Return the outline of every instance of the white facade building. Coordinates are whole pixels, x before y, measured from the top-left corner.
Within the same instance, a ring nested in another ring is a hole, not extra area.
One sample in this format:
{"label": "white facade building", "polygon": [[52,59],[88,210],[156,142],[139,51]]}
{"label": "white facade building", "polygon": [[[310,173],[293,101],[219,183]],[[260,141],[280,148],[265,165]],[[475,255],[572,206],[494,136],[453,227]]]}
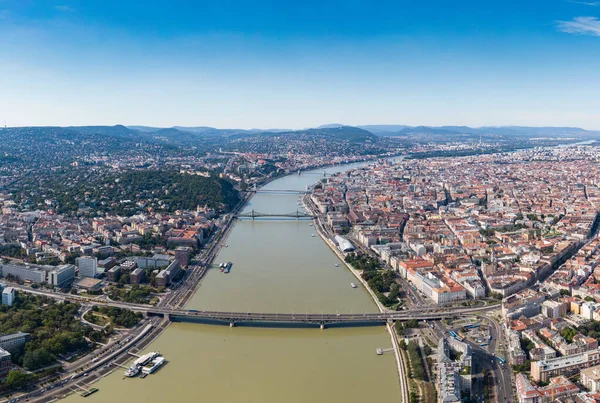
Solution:
{"label": "white facade building", "polygon": [[95,277],[97,273],[97,267],[98,263],[97,258],[93,257],[81,257],[77,259],[77,263],[79,270],[79,275],[83,277]]}

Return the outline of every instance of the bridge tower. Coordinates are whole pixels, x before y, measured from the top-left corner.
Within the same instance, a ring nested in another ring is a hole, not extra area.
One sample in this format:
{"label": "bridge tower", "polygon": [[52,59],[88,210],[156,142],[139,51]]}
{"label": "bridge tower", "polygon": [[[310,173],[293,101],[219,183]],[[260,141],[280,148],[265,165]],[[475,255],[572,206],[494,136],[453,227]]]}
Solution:
{"label": "bridge tower", "polygon": [[254,222],[255,219],[255,212],[253,208],[251,212],[251,217]]}
{"label": "bridge tower", "polygon": [[257,185],[255,182],[253,186],[253,191],[256,192],[257,190]]}
{"label": "bridge tower", "polygon": [[325,169],[323,172],[323,176],[326,177],[327,175]]}

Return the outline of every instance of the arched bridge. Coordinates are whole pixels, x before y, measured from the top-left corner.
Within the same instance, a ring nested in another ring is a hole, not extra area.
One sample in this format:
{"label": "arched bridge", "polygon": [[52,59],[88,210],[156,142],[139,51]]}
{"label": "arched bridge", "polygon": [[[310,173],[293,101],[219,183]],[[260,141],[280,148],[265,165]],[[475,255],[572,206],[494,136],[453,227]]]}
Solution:
{"label": "arched bridge", "polygon": [[251,212],[238,214],[237,213],[236,217],[241,218],[250,218],[253,220],[257,218],[284,218],[305,219],[312,219],[313,217],[311,214],[303,212],[298,211],[289,213],[261,213],[251,209]]}

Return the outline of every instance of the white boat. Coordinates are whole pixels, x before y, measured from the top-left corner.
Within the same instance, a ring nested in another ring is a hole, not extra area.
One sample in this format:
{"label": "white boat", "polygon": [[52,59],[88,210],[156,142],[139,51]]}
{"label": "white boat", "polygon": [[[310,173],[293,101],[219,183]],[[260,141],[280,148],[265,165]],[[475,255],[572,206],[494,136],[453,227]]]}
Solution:
{"label": "white boat", "polygon": [[156,369],[165,363],[165,358],[161,356],[154,358],[151,362],[147,364],[142,368],[142,372],[145,374],[149,374],[153,373]]}
{"label": "white boat", "polygon": [[135,365],[132,365],[131,367],[126,370],[125,369],[124,376],[129,377],[133,377],[139,374],[140,370],[140,367]]}
{"label": "white boat", "polygon": [[138,357],[134,362],[123,374],[127,377],[133,377],[139,374],[143,367],[147,365],[157,358],[162,358],[158,352],[151,352]]}
{"label": "white boat", "polygon": [[353,288],[357,288],[357,285],[355,283],[351,283],[351,287]]}
{"label": "white boat", "polygon": [[310,235],[313,237],[315,237],[315,234]]}
{"label": "white boat", "polygon": [[339,263],[338,265],[336,262],[335,267],[339,267]]}

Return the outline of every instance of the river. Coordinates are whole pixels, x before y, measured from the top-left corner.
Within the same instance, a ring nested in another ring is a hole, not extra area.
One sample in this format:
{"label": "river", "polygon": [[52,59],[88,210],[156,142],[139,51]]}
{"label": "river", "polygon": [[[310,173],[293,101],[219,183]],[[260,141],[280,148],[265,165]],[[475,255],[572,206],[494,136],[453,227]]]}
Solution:
{"label": "river", "polygon": [[[376,355],[375,348],[389,348],[391,343],[384,327],[316,329],[256,328],[239,326],[234,328],[201,324],[173,323],[145,351],[160,351],[169,362],[147,378],[124,379],[119,369],[95,384],[100,391],[84,400],[94,402],[189,402],[203,400],[212,402],[291,403],[343,401],[349,403],[377,400],[400,401],[400,393],[394,354]],[[216,262],[233,261],[231,273],[225,274],[216,269],[211,269],[186,307],[191,309],[226,310],[260,312],[376,312],[377,308],[364,288],[352,289],[349,284],[355,279],[305,220],[249,220],[236,222]],[[300,208],[297,194],[260,193],[254,196],[246,208],[264,213],[288,213]],[[292,175],[270,182],[262,189],[303,189],[320,179],[321,169],[298,175]],[[351,164],[325,169],[329,174],[361,165]],[[81,396],[74,394],[67,398],[67,402],[84,401]]]}

